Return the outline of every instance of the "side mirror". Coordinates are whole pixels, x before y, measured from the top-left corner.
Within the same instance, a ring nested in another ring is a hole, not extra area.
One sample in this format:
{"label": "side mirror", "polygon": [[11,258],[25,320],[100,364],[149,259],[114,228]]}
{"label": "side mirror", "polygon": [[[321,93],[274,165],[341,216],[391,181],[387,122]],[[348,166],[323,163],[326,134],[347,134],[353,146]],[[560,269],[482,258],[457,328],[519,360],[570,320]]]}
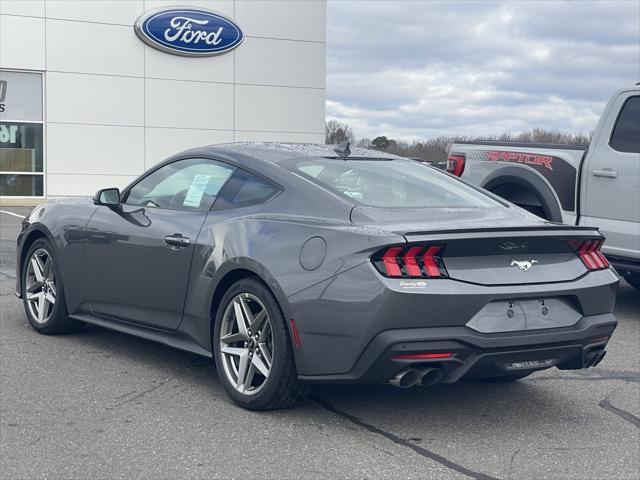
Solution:
{"label": "side mirror", "polygon": [[117,207],[120,203],[120,192],[118,188],[109,188],[105,189],[101,189],[94,195],[93,202],[98,205],[102,205],[107,206],[113,208]]}

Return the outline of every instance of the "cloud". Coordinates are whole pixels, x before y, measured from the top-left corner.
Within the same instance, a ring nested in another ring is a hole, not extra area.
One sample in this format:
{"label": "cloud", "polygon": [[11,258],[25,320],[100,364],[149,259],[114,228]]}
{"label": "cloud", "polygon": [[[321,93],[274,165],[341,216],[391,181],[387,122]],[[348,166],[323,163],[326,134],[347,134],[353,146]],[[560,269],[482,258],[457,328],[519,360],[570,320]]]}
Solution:
{"label": "cloud", "polygon": [[349,123],[358,137],[372,137],[383,134],[398,138],[414,139],[448,133],[487,134],[524,130],[537,127],[586,132],[593,129],[608,98],[617,90],[640,81],[640,1],[535,2],[330,1],[328,5],[327,116]]}

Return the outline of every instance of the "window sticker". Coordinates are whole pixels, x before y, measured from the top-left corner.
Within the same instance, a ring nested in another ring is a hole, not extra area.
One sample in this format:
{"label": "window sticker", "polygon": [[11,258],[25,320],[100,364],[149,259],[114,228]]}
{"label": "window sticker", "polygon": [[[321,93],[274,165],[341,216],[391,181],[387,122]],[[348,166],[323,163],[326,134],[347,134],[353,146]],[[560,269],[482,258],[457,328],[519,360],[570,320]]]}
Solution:
{"label": "window sticker", "polygon": [[211,175],[203,174],[196,174],[193,179],[190,187],[187,193],[183,202],[183,206],[195,208],[199,208],[202,198],[210,179],[211,179]]}

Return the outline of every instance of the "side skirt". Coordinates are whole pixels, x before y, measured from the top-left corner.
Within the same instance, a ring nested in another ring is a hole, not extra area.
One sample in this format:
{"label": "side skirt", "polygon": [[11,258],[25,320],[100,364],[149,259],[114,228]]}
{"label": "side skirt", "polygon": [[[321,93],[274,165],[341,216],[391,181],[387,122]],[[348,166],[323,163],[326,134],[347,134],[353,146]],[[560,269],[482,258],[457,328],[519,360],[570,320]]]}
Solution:
{"label": "side skirt", "polygon": [[212,359],[212,353],[200,346],[195,341],[176,332],[167,332],[118,321],[103,318],[87,314],[75,314],[69,316],[70,318],[120,332],[167,345],[171,347],[186,351]]}

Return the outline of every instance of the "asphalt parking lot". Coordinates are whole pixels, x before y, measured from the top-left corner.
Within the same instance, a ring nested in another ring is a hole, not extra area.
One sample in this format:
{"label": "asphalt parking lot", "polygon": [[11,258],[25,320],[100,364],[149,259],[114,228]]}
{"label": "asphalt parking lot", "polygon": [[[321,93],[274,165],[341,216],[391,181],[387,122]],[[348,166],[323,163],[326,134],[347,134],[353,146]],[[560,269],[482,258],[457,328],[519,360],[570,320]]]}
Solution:
{"label": "asphalt parking lot", "polygon": [[[514,384],[486,384],[470,381],[424,389],[401,390],[388,386],[314,388],[309,398],[294,410],[260,413],[247,412],[231,404],[218,381],[210,360],[93,326],[78,334],[54,337],[40,336],[29,327],[20,302],[14,296],[15,239],[21,218],[0,212],[0,479],[60,478],[190,478],[295,479],[320,478],[397,479],[421,478],[448,479],[637,479],[640,474],[640,293],[623,283],[616,311],[620,324],[599,367],[581,371],[546,370]],[[19,216],[29,209],[1,208]]]}

